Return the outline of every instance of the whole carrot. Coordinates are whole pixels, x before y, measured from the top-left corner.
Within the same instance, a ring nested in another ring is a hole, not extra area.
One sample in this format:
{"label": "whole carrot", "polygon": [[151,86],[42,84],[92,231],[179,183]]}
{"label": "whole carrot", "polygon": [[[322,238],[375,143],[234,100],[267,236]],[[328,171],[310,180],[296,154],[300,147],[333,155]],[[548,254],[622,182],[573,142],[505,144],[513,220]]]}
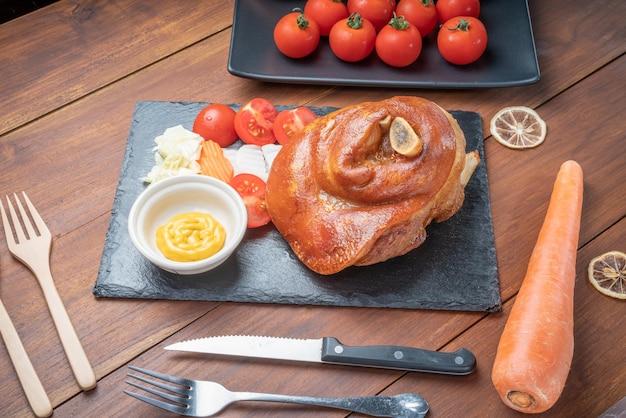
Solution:
{"label": "whole carrot", "polygon": [[570,369],[574,346],[573,302],[576,268],[576,258],[583,198],[583,174],[580,165],[573,161],[567,161],[561,165],[554,185],[547,213],[529,262],[526,274],[500,339],[492,371],[492,381],[503,402],[512,409],[527,413],[541,413],[552,407],[561,395]]}

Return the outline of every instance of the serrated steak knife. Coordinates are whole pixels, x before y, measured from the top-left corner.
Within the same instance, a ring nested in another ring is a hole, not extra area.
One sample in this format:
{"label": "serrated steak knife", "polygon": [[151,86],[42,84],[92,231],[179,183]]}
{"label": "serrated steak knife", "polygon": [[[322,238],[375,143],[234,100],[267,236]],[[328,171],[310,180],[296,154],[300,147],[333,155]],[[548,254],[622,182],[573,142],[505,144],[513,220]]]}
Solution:
{"label": "serrated steak knife", "polygon": [[470,374],[475,368],[476,360],[472,352],[464,348],[448,353],[408,347],[384,345],[380,346],[346,346],[333,337],[326,337],[319,339],[298,339],[256,336],[233,335],[209,337],[179,342],[166,347],[165,350],[172,350],[233,356],[300,361],[381,368],[458,375]]}

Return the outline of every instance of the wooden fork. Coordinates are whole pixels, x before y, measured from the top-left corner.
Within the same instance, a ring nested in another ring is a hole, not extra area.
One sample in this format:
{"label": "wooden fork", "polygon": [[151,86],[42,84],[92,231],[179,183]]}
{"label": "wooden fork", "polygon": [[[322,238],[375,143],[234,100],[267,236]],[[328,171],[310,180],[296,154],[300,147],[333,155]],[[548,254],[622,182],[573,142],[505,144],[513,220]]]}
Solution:
{"label": "wooden fork", "polygon": [[0,333],[5,343],[8,352],[28,401],[33,411],[37,417],[47,417],[51,416],[53,412],[53,408],[45,390],[27,354],[16,330],[1,300],[0,301]]}
{"label": "wooden fork", "polygon": [[[13,194],[21,217],[22,224],[8,196],[6,196],[7,203],[12,222],[12,227],[1,203],[0,207],[5,234],[10,252],[20,261],[31,270],[36,277],[42,289],[62,344],[76,379],[82,390],[92,390],[96,385],[95,375],[65,308],[51,276],[50,263],[51,233],[27,196],[25,192],[21,192],[30,213],[30,218],[19,199],[18,194]],[[38,231],[34,229],[31,218]]]}

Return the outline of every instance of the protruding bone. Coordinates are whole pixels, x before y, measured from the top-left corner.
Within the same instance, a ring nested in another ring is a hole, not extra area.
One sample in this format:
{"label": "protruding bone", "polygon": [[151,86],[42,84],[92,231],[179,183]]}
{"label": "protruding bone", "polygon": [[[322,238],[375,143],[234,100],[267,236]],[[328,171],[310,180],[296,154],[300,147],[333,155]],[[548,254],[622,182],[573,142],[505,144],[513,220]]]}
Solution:
{"label": "protruding bone", "polygon": [[419,136],[405,119],[401,117],[395,117],[391,123],[390,130],[390,140],[392,148],[397,152],[407,157],[413,157],[421,153],[423,146],[423,142]]}
{"label": "protruding bone", "polygon": [[465,166],[462,172],[460,177],[460,181],[463,187],[465,187],[469,181],[472,175],[480,161],[477,149],[472,152],[467,153],[465,157],[466,161],[465,162]]}
{"label": "protruding bone", "polygon": [[391,115],[387,115],[387,116],[379,121],[379,124],[384,132],[387,132],[390,128],[392,117]]}

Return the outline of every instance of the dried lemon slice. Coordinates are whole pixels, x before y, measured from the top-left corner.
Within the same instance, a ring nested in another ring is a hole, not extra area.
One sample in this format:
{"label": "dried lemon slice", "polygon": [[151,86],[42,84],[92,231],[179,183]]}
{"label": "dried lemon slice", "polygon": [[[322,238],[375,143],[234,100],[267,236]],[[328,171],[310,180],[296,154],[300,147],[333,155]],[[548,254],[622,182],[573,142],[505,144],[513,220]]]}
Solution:
{"label": "dried lemon slice", "polygon": [[626,254],[618,251],[610,251],[591,260],[588,269],[588,278],[592,285],[600,292],[608,296],[620,299],[626,299]]}
{"label": "dried lemon slice", "polygon": [[523,106],[513,106],[502,109],[492,118],[490,126],[490,132],[495,139],[502,144],[510,148],[520,149],[536,147],[544,141],[546,134],[546,124],[537,113],[533,109]]}

